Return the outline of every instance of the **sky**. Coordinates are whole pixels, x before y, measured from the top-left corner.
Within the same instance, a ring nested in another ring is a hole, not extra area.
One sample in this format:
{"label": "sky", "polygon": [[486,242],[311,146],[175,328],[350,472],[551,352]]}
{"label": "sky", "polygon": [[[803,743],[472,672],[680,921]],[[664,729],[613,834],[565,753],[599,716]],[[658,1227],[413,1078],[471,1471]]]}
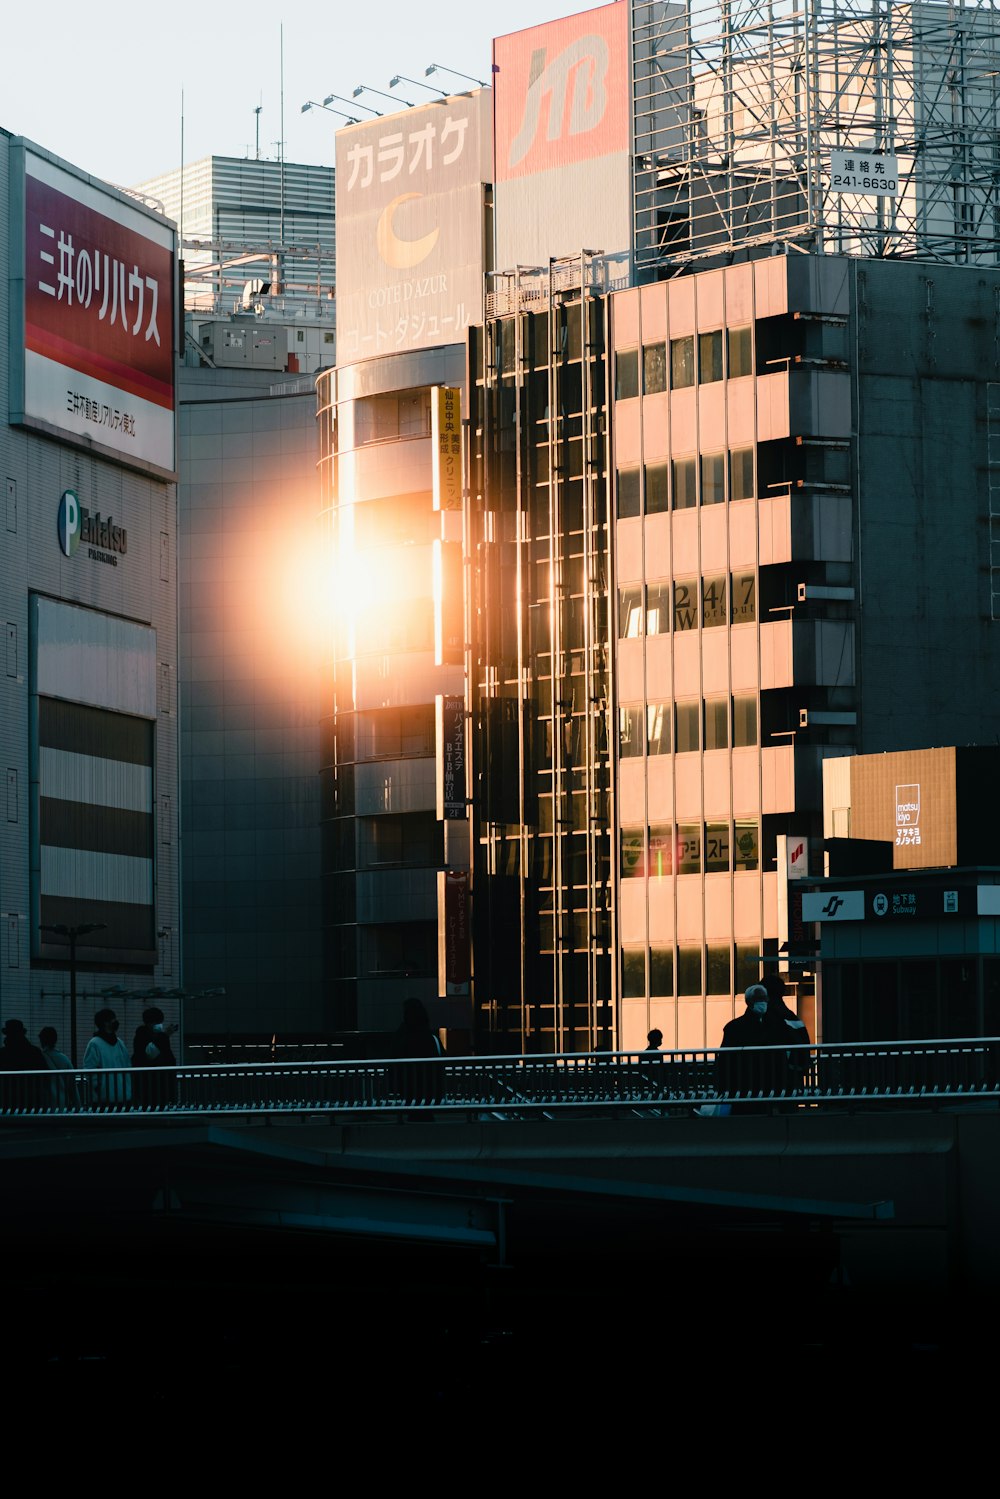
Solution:
{"label": "sky", "polygon": [[[474,85],[444,67],[489,82],[492,37],[593,8],[586,0],[506,0],[502,8],[475,3],[418,5],[412,0],[327,0],[289,0],[285,5],[246,0],[238,6],[181,0],[157,10],[121,0],[105,0],[97,7],[70,0],[50,0],[39,10],[25,3],[10,7],[4,17],[4,80],[0,95],[0,125],[114,185],[128,187],[211,154],[278,158],[282,138],[286,162],[333,164],[333,132],[347,121],[319,107],[302,114],[302,103],[339,95],[330,105],[349,115],[358,104],[392,113],[396,96],[417,103],[431,100],[435,83],[452,92]],[[362,83],[389,96],[366,93],[355,102],[352,90]],[[388,88],[396,73],[417,81]],[[435,62],[441,70],[427,78],[424,70]],[[357,118],[375,118],[359,108]]]}

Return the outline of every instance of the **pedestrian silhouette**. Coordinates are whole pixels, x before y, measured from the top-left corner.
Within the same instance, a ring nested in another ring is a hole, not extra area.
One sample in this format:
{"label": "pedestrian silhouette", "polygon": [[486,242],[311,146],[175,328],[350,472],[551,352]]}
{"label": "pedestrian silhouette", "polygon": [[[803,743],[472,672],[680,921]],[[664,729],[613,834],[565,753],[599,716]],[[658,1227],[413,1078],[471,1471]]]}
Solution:
{"label": "pedestrian silhouette", "polygon": [[56,1074],[48,1084],[54,1107],[76,1109],[80,1107],[80,1101],[73,1064],[69,1057],[57,1048],[58,1035],[54,1027],[48,1026],[42,1028],[39,1034],[40,1047],[46,1066]]}
{"label": "pedestrian silhouette", "polygon": [[[395,1033],[395,1053],[398,1058],[407,1059],[408,1065],[401,1070],[401,1083],[405,1099],[419,1103],[437,1103],[443,1095],[443,1069],[437,1059],[444,1056],[444,1048],[436,1032],[432,1029],[424,1004],[417,997],[409,997],[404,1002],[402,1020]],[[415,1058],[432,1059],[422,1064],[409,1062]]]}
{"label": "pedestrian silhouette", "polygon": [[769,1009],[776,1022],[779,1017],[786,1027],[787,1084],[797,1090],[808,1084],[811,1062],[811,1042],[806,1025],[786,1003],[786,986],[780,974],[774,973],[767,976],[763,981],[769,997]]}
{"label": "pedestrian silhouette", "polygon": [[647,1035],[647,1043],[646,1051],[659,1051],[662,1045],[663,1037],[662,1030],[655,1028],[649,1031]]}
{"label": "pedestrian silhouette", "polygon": [[754,983],[745,992],[746,1011],[725,1025],[715,1065],[719,1092],[730,1095],[731,1110],[744,1114],[765,1114],[771,1112],[773,1100],[784,1093],[789,1084],[787,1050],[790,1031],[783,1018],[771,1008],[767,990],[762,983]]}
{"label": "pedestrian silhouette", "polygon": [[143,1011],[142,1023],[135,1032],[132,1054],[132,1065],[137,1071],[133,1079],[135,1090],[135,1101],[138,1106],[153,1108],[162,1107],[176,1100],[176,1075],[172,1072],[158,1070],[176,1067],[177,1061],[170,1043],[170,1038],[178,1029],[177,1024],[165,1022],[163,1011],[158,1007],[152,1006]]}
{"label": "pedestrian silhouette", "polygon": [[83,1061],[83,1067],[92,1073],[88,1080],[91,1102],[98,1106],[129,1106],[132,1098],[132,1083],[129,1054],[124,1042],[118,1036],[119,1022],[113,1009],[105,1008],[95,1013],[95,1033],[88,1042]]}
{"label": "pedestrian silhouette", "polygon": [[[0,1071],[7,1073],[38,1073],[47,1071],[47,1064],[40,1050],[29,1041],[22,1020],[11,1018],[3,1026],[4,1041],[0,1053]],[[43,1086],[44,1080],[38,1077],[4,1078],[3,1106],[8,1109],[33,1109],[41,1107],[48,1099],[48,1088]]]}

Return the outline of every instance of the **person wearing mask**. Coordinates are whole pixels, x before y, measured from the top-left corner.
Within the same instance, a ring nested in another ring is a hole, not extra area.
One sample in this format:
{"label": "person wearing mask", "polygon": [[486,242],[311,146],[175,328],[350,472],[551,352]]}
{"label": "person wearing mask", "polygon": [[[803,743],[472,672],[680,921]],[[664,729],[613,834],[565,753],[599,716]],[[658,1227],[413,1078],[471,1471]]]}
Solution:
{"label": "person wearing mask", "polygon": [[105,1008],[95,1013],[95,1032],[88,1043],[83,1060],[83,1068],[91,1071],[93,1076],[89,1077],[91,1101],[101,1107],[129,1107],[132,1099],[132,1082],[128,1049],[118,1035],[119,1023],[113,1008]]}
{"label": "person wearing mask", "polygon": [[[152,1005],[143,1012],[142,1023],[137,1029],[134,1038],[131,1063],[135,1069],[152,1069],[175,1068],[177,1064],[169,1039],[178,1029],[177,1024],[165,1022],[163,1010]],[[141,1071],[135,1078],[137,1104],[146,1107],[161,1107],[176,1100],[176,1076],[171,1072],[155,1071]]]}
{"label": "person wearing mask", "polygon": [[753,983],[745,991],[745,1012],[725,1025],[715,1064],[719,1093],[729,1095],[731,1111],[743,1114],[766,1114],[771,1112],[773,1098],[782,1095],[788,1084],[786,1049],[789,1045],[789,1030],[781,1015],[771,1009],[767,988],[761,983]]}

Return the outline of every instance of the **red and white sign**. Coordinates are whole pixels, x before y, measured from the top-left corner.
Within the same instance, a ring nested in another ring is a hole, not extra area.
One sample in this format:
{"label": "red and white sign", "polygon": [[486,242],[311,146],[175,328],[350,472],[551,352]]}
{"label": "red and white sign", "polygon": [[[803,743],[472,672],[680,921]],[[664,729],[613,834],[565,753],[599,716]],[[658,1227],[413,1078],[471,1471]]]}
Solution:
{"label": "red and white sign", "polygon": [[787,879],[792,880],[806,878],[809,873],[809,842],[808,838],[789,835],[786,842],[787,858]]}
{"label": "red and white sign", "polygon": [[631,101],[629,3],[617,2],[495,39],[493,50],[495,169],[496,268],[508,272],[516,266],[546,266],[550,258],[575,257],[583,252],[618,257],[630,250],[632,235],[632,183],[630,145]]}
{"label": "red and white sign", "polygon": [[56,431],[87,446],[108,450],[121,460],[170,472],[175,469],[174,318],[175,233],[173,227],[90,179],[79,176],[25,147],[23,151],[24,361],[23,394],[14,420]]}
{"label": "red and white sign", "polygon": [[618,2],[494,39],[494,56],[496,182],[629,150],[629,4]]}

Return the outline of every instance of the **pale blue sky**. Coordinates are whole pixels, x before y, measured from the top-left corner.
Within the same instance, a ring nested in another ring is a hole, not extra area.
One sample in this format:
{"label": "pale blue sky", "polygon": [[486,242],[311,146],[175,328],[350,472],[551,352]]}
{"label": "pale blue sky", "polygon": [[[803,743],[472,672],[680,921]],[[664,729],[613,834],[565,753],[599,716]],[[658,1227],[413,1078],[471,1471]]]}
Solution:
{"label": "pale blue sky", "polygon": [[[250,0],[237,6],[183,0],[156,8],[119,0],[90,5],[77,0],[49,0],[46,4],[10,6],[4,17],[3,86],[0,90],[0,128],[21,135],[103,179],[126,187],[180,165],[183,94],[183,157],[188,163],[210,154],[256,155],[259,125],[260,155],[275,158],[283,135],[286,160],[333,164],[333,131],[345,121],[320,109],[301,113],[301,103],[336,94],[350,99],[359,83],[418,103],[432,99],[432,83],[458,90],[465,80],[443,72],[425,78],[425,68],[433,62],[489,82],[492,36],[593,8],[587,0],[508,0],[494,7],[468,0],[437,6],[406,0],[328,0],[289,0],[284,5]],[[391,113],[393,100],[366,93],[359,101]],[[396,73],[428,84],[388,86]],[[331,107],[351,111],[334,100]]]}

